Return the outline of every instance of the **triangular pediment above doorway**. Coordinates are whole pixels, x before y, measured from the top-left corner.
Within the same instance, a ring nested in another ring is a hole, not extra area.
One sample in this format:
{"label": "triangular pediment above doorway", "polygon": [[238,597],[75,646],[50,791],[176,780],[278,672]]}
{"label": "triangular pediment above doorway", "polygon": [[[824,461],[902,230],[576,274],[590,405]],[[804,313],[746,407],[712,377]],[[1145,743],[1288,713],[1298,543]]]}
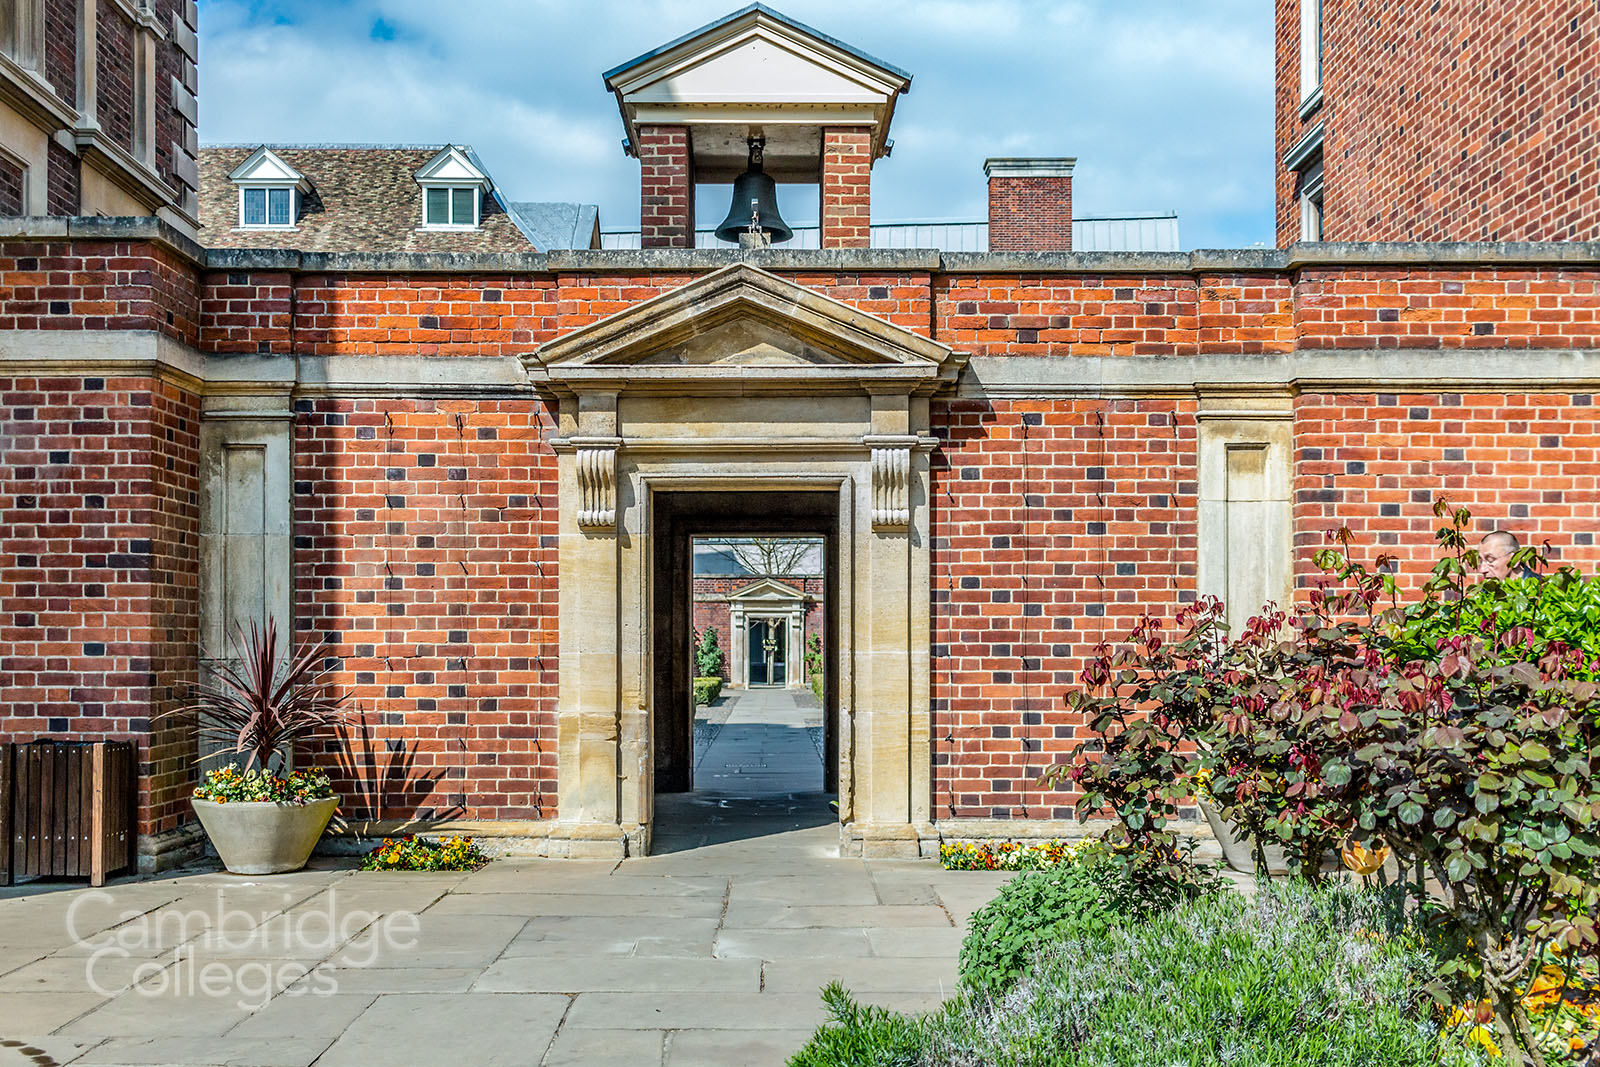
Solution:
{"label": "triangular pediment above doorway", "polygon": [[950,347],[866,313],[823,294],[747,264],[735,264],[578,329],[543,345],[524,361],[535,381],[578,391],[588,387],[672,389],[695,385],[728,387],[736,383],[740,391],[797,387],[805,391],[836,388],[898,387],[908,392],[930,392],[955,378],[966,359]]}
{"label": "triangular pediment above doorway", "polygon": [[792,603],[806,599],[807,595],[797,588],[774,578],[765,578],[727,594],[726,599],[731,602],[740,602],[746,605],[765,603]]}

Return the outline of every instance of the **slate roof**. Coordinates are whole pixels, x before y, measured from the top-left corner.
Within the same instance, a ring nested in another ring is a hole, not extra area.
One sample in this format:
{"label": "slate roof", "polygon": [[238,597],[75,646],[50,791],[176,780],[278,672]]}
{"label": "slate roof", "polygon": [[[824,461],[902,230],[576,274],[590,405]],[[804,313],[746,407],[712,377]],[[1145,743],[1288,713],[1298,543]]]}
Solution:
{"label": "slate roof", "polygon": [[[446,145],[266,145],[305,177],[312,189],[304,196],[295,231],[238,230],[238,188],[228,177],[260,144],[202,146],[200,150],[199,239],[208,248],[282,248],[318,252],[540,252],[494,190],[484,197],[479,230],[419,232],[422,210],[422,190],[413,176]],[[483,169],[470,149],[466,150],[476,166]]]}
{"label": "slate roof", "polygon": [[512,212],[520,222],[522,230],[539,251],[600,248],[598,205],[560,202],[515,202],[510,205]]}

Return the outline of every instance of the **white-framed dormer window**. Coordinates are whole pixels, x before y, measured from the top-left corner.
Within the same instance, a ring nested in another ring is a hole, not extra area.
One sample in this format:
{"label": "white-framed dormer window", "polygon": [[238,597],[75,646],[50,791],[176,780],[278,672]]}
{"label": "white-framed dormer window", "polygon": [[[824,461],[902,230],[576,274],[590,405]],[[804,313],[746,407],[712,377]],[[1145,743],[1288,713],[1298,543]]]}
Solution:
{"label": "white-framed dormer window", "polygon": [[425,185],[424,190],[424,212],[423,227],[430,229],[472,230],[478,227],[480,219],[480,189],[476,186]]}
{"label": "white-framed dormer window", "polygon": [[1301,102],[1307,104],[1320,94],[1322,82],[1323,50],[1323,16],[1324,0],[1300,0],[1301,25],[1300,50]]}
{"label": "white-framed dormer window", "polygon": [[468,147],[451,145],[443,148],[415,174],[415,178],[421,188],[421,208],[420,229],[434,231],[471,231],[479,228],[483,215],[484,198],[490,194],[492,186],[489,178]]}
{"label": "white-framed dormer window", "polygon": [[310,185],[302,175],[269,148],[261,146],[228,176],[238,186],[239,196],[238,228],[250,230],[293,230],[298,223],[303,192],[309,191]]}
{"label": "white-framed dormer window", "polygon": [[258,228],[284,229],[293,227],[296,217],[296,191],[291,187],[253,186],[241,186],[240,227],[249,229]]}

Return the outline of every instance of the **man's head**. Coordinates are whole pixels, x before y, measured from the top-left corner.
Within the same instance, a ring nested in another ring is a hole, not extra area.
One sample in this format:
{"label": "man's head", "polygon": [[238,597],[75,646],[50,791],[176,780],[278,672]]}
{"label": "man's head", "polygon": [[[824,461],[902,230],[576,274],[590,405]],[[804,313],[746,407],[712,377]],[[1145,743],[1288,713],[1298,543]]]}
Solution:
{"label": "man's head", "polygon": [[1496,530],[1484,536],[1480,544],[1479,553],[1480,561],[1478,572],[1481,579],[1504,579],[1510,576],[1510,560],[1520,546],[1518,539],[1508,531]]}

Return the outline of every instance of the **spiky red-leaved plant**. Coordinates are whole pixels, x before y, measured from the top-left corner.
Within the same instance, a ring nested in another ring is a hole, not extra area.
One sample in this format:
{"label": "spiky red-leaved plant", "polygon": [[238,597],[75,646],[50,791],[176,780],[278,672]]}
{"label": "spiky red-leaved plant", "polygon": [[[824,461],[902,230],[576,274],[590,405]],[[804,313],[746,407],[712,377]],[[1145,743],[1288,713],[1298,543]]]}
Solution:
{"label": "spiky red-leaved plant", "polygon": [[291,753],[299,743],[335,736],[339,727],[346,723],[345,705],[349,695],[334,688],[328,678],[337,665],[322,666],[325,655],[317,644],[307,640],[298,650],[285,648],[286,658],[280,659],[277,626],[269,616],[264,629],[252,622],[248,632],[236,626],[232,641],[234,661],[220,660],[213,669],[214,680],[198,685],[196,701],[169,714],[195,716],[201,736],[217,740],[246,757],[246,768],[266,769],[275,755]]}

